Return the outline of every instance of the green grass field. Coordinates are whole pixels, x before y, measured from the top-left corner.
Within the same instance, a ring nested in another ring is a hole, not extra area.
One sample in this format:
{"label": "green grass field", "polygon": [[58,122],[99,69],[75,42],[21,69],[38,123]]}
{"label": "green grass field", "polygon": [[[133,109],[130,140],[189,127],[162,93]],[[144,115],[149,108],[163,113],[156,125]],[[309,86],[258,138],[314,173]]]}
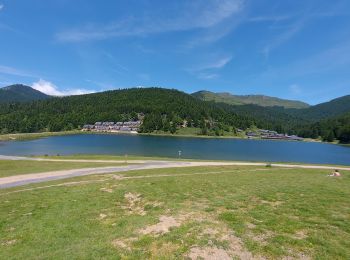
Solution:
{"label": "green grass field", "polygon": [[[326,177],[329,171],[262,167],[226,167],[200,167],[146,170],[104,175],[88,176],[0,190],[0,259],[176,259],[215,256],[219,259],[252,257],[257,258],[284,259],[350,259],[350,173],[344,172],[341,178]],[[63,187],[51,185],[66,183]]]}
{"label": "green grass field", "polygon": [[36,173],[52,171],[64,170],[84,168],[111,166],[124,165],[124,162],[97,163],[95,162],[65,162],[43,161],[25,161],[27,160],[19,161],[14,161],[0,160],[0,178],[10,176],[24,174]]}

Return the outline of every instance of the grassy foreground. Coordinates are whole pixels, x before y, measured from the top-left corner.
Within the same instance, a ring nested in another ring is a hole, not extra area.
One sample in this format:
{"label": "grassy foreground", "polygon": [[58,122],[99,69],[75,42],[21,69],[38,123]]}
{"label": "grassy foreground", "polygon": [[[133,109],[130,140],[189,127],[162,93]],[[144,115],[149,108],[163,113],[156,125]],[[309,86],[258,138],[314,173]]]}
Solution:
{"label": "grassy foreground", "polygon": [[[124,179],[112,174],[83,177],[8,189],[0,190],[0,259],[143,259],[147,258],[160,259],[191,258],[215,256],[219,259],[253,257],[261,257],[277,259],[288,256],[292,258],[350,259],[350,174],[345,172],[341,178],[325,177],[330,171],[274,168],[264,167],[227,167],[201,167],[146,170],[123,173]],[[90,181],[61,186],[52,186],[40,189],[35,188],[73,181]],[[29,187],[35,189],[12,193]]]}

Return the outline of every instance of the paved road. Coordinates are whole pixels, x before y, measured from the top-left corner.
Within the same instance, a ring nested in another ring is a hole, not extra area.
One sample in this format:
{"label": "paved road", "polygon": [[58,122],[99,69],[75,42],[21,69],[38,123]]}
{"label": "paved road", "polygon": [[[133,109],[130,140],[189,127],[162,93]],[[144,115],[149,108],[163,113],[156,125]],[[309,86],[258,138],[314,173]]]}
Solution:
{"label": "paved road", "polygon": [[[122,166],[117,166],[101,167],[78,169],[54,171],[41,173],[27,174],[12,176],[0,178],[0,189],[24,185],[34,183],[44,182],[52,180],[56,180],[80,176],[122,172],[136,170],[166,168],[183,167],[206,166],[265,166],[267,163],[239,162],[217,162],[195,161],[163,161],[132,160],[128,161],[133,164]],[[0,156],[0,160],[23,160],[46,161],[56,161],[79,162],[112,162],[105,160],[74,160],[54,159],[34,158],[10,156]],[[317,169],[327,169],[332,170],[335,168],[330,166],[308,165],[277,164],[271,164],[272,167],[294,168]],[[338,167],[338,169],[350,171],[350,168],[344,167]],[[123,161],[115,161],[117,164]]]}

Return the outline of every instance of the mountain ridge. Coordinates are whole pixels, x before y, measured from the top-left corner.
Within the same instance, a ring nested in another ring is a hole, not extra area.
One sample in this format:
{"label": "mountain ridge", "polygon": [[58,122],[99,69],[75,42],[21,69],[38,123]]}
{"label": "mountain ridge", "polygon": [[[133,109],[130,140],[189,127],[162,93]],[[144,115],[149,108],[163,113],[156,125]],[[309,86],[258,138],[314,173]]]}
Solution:
{"label": "mountain ridge", "polygon": [[225,103],[232,105],[246,105],[251,104],[258,105],[266,107],[279,106],[286,108],[298,108],[296,109],[307,108],[311,106],[304,102],[296,100],[291,100],[285,99],[264,95],[234,95],[230,93],[226,92],[213,92],[205,90],[201,90],[193,93],[191,95],[202,100],[207,101],[211,101]]}

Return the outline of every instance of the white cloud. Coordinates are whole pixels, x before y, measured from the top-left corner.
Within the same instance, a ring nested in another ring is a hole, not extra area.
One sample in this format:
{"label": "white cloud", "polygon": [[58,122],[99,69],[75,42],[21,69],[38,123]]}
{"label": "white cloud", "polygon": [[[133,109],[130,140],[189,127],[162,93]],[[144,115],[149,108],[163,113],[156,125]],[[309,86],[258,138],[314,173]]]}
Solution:
{"label": "white cloud", "polygon": [[50,82],[42,79],[38,80],[40,81],[35,82],[32,84],[32,88],[44,93],[48,95],[56,96],[60,96],[79,95],[86,94],[95,92],[94,90],[80,89],[74,89],[64,90],[62,91],[57,88],[57,86]]}
{"label": "white cloud", "polygon": [[2,4],[0,4],[0,12],[4,7],[4,5]]}
{"label": "white cloud", "polygon": [[75,28],[60,32],[55,35],[57,40],[67,42],[75,42],[91,40],[101,40],[114,37],[137,36],[141,36],[158,33],[174,31],[186,31],[196,29],[207,29],[219,24],[233,15],[238,13],[243,9],[244,0],[210,0],[206,1],[196,0],[191,1],[185,1],[184,4],[177,3],[169,15],[167,12],[160,16],[158,11],[154,11],[146,10],[147,15],[140,17],[129,17],[125,19],[112,22],[108,24],[97,25],[95,24],[90,24],[79,28]]}

